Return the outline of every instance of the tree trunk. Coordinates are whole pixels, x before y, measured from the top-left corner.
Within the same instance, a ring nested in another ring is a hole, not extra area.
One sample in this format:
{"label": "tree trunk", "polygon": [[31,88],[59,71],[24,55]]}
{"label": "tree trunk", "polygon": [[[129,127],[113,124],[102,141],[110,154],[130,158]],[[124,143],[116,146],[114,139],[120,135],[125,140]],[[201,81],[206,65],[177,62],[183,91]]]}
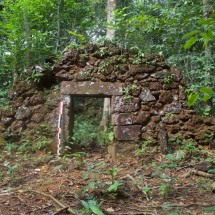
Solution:
{"label": "tree trunk", "polygon": [[116,1],[114,0],[108,0],[107,7],[107,22],[108,24],[106,34],[106,38],[110,40],[113,40],[115,36],[115,31],[112,27],[111,24],[113,23],[114,19],[114,14],[113,14],[116,7]]}
{"label": "tree trunk", "polygon": [[57,31],[56,46],[56,54],[58,50],[60,43],[59,45],[60,41],[60,26],[61,28],[60,23],[60,12],[61,0],[58,0],[57,3]]}
{"label": "tree trunk", "polygon": [[25,60],[26,60],[25,69],[28,74],[30,73],[31,56],[30,45],[30,29],[29,24],[28,15],[26,11],[25,10],[23,16],[24,22],[24,26],[25,30],[24,34],[25,34],[26,47],[26,51]]}
{"label": "tree trunk", "polygon": [[[113,13],[116,7],[116,3],[115,0],[108,0],[107,5],[107,22],[108,24],[106,34],[106,38],[110,40],[114,40],[113,39],[115,35],[115,31],[112,27],[111,24],[114,20],[114,18]],[[103,112],[102,119],[100,123],[100,125],[104,130],[105,132],[107,129],[110,116],[110,98],[105,98],[104,101]]]}

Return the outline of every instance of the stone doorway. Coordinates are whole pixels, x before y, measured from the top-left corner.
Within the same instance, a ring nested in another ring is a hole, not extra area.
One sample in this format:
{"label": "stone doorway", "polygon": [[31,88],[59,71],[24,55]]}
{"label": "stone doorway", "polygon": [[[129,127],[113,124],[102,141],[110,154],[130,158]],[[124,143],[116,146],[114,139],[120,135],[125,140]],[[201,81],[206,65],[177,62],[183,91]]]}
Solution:
{"label": "stone doorway", "polygon": [[72,137],[70,141],[75,145],[86,147],[90,144],[94,142],[100,144],[100,137],[102,130],[100,126],[101,121],[102,117],[104,99],[103,97],[89,96],[76,96],[72,95],[73,102],[74,104],[72,113],[75,115],[70,117],[75,120],[74,121],[73,131],[71,131]]}
{"label": "stone doorway", "polygon": [[61,85],[61,96],[64,103],[63,115],[62,126],[62,147],[64,148],[68,143],[69,137],[73,136],[73,132],[75,119],[75,99],[83,97],[84,98],[99,98],[103,100],[102,98],[108,97],[110,98],[113,96],[121,95],[122,93],[122,85],[121,83],[99,82],[92,82],[88,81],[82,82],[68,81],[66,82],[62,82]]}

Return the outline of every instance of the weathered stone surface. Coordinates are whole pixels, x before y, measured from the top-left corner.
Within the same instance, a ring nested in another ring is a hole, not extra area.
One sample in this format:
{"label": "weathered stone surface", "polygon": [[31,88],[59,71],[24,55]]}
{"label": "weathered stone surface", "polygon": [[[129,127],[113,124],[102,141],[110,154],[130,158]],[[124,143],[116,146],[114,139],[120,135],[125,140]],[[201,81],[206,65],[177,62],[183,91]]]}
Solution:
{"label": "weathered stone surface", "polygon": [[34,85],[29,83],[26,81],[21,81],[15,85],[14,88],[10,89],[8,92],[8,98],[11,99],[17,98],[19,95],[31,89],[31,87],[32,89]]}
{"label": "weathered stone surface", "polygon": [[15,108],[16,108],[20,107],[23,103],[24,99],[21,97],[18,98],[14,101],[9,103],[11,104],[9,105],[11,105]]}
{"label": "weathered stone surface", "polygon": [[121,113],[119,114],[113,114],[112,117],[112,124],[115,125],[129,125],[133,124],[132,115],[129,113]]}
{"label": "weathered stone surface", "polygon": [[180,131],[180,127],[177,123],[176,125],[167,125],[166,127],[168,131],[169,134],[175,134],[179,132]]}
{"label": "weathered stone surface", "polygon": [[114,128],[115,136],[117,140],[125,141],[126,140],[133,141],[138,140],[140,139],[141,129],[142,126],[138,125],[132,125],[130,126],[115,126]]}
{"label": "weathered stone surface", "polygon": [[164,119],[163,117],[163,122],[167,124],[175,124],[179,122],[179,120],[177,116],[173,115],[168,117],[167,115]]}
{"label": "weathered stone surface", "polygon": [[181,106],[179,102],[175,101],[174,102],[170,104],[165,106],[164,111],[167,112],[171,112],[177,114],[179,114],[181,111]]}
{"label": "weathered stone surface", "polygon": [[146,102],[156,101],[155,100],[157,99],[150,93],[152,92],[148,89],[147,88],[143,89],[139,97],[140,97],[141,101]]}
{"label": "weathered stone surface", "polygon": [[138,73],[144,73],[146,71],[142,65],[129,65],[129,71],[131,75],[136,75]]}
{"label": "weathered stone surface", "polygon": [[25,106],[20,106],[22,107],[19,107],[15,115],[15,118],[18,120],[22,120],[30,117],[31,113],[31,109],[30,108]]}
{"label": "weathered stone surface", "polygon": [[161,119],[161,117],[159,116],[152,116],[151,119],[151,121],[155,123],[159,123]]}
{"label": "weathered stone surface", "polygon": [[18,120],[16,122],[15,120],[12,124],[11,123],[10,130],[14,132],[19,132],[20,133],[25,129],[25,125],[24,121]]}
{"label": "weathered stone surface", "polygon": [[151,77],[158,79],[162,79],[171,77],[172,74],[169,70],[165,69],[164,70],[156,72],[156,73],[151,74]]}
{"label": "weathered stone surface", "polygon": [[149,85],[149,89],[152,90],[161,90],[162,88],[162,84],[159,82],[151,82]]}
{"label": "weathered stone surface", "polygon": [[10,126],[11,124],[14,120],[14,118],[12,117],[2,117],[1,120],[1,122],[4,123],[2,124],[6,126]]}
{"label": "weathered stone surface", "polygon": [[133,119],[133,123],[136,124],[143,125],[143,126],[147,124],[150,119],[150,113],[146,111],[140,111],[136,117],[134,114]]}
{"label": "weathered stone surface", "polygon": [[150,131],[145,132],[147,133],[142,133],[141,138],[143,140],[149,140],[150,137],[150,139],[153,138],[151,142],[151,144],[155,144],[158,143],[156,140],[158,136],[158,132]]}
{"label": "weathered stone surface", "polygon": [[147,105],[141,105],[141,110],[144,111],[149,111],[150,109],[151,108]]}
{"label": "weathered stone surface", "polygon": [[203,121],[208,125],[215,125],[215,118],[207,118]]}
{"label": "weathered stone surface", "polygon": [[181,81],[183,76],[182,77],[182,72],[178,69],[174,67],[172,67],[170,71],[171,71],[172,74],[174,74],[172,78],[173,78],[173,80],[178,82]]}
{"label": "weathered stone surface", "polygon": [[32,116],[31,121],[37,123],[38,123],[42,122],[44,118],[44,114],[38,113],[36,113]]}
{"label": "weathered stone surface", "polygon": [[178,83],[174,82],[171,81],[170,83],[166,84],[163,85],[163,89],[166,90],[177,89],[179,87]]}
{"label": "weathered stone surface", "polygon": [[61,84],[61,94],[81,95],[102,95],[106,96],[115,95],[122,95],[122,84],[120,83],[100,82],[92,82],[88,81],[82,82],[76,82],[72,81],[64,82],[64,80]]}
{"label": "weathered stone surface", "polygon": [[162,91],[159,98],[159,102],[163,104],[169,104],[173,101],[173,97],[171,93],[168,91]]}
{"label": "weathered stone surface", "polygon": [[123,99],[123,97],[121,96],[112,96],[111,109],[114,112],[122,112],[127,113],[134,112],[140,109],[140,100],[138,98],[128,99]]}
{"label": "weathered stone surface", "polygon": [[30,105],[43,104],[45,101],[44,95],[41,91],[40,93],[36,94],[31,97],[29,101]]}

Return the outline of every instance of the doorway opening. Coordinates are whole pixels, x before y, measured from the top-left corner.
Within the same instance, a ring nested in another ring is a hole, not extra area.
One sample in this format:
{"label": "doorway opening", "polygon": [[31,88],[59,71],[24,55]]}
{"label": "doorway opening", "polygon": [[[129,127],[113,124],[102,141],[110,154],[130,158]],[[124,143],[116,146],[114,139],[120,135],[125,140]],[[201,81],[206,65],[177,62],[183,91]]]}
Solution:
{"label": "doorway opening", "polygon": [[84,96],[72,96],[73,98],[73,113],[74,123],[71,140],[70,140],[72,151],[76,151],[86,149],[91,149],[96,150],[101,147],[105,145],[105,132],[100,125],[102,118],[104,101],[104,97]]}

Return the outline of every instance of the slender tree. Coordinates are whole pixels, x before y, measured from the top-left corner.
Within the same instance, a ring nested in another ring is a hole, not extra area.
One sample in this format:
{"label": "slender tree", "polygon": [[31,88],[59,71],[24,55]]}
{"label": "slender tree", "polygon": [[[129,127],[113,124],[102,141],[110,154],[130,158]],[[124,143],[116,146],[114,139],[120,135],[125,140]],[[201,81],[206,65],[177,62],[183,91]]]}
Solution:
{"label": "slender tree", "polygon": [[[116,1],[114,0],[108,0],[107,3],[107,23],[106,38],[110,40],[114,40],[113,39],[115,35],[115,31],[112,26],[112,22],[114,21],[114,14],[113,14],[116,7]],[[102,119],[100,125],[101,126],[102,126],[105,132],[107,129],[109,119],[110,115],[110,98],[105,98],[104,101],[103,112]]]}

